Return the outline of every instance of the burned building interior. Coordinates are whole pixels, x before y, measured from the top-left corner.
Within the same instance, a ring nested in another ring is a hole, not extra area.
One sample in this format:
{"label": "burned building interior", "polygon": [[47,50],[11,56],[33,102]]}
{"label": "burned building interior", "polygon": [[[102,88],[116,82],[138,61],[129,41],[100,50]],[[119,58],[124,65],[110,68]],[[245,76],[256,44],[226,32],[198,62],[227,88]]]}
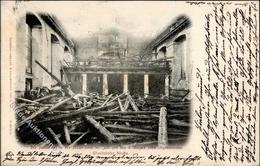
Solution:
{"label": "burned building interior", "polygon": [[16,48],[16,82],[15,86],[16,102],[15,112],[17,120],[16,131],[18,141],[25,145],[35,145],[48,148],[50,142],[61,148],[66,147],[100,145],[131,146],[135,147],[146,146],[162,147],[173,146],[181,146],[188,140],[190,128],[191,91],[190,87],[192,64],[189,56],[191,23],[188,17],[182,15],[176,19],[159,34],[136,50],[131,49],[132,40],[125,34],[115,29],[101,32],[91,39],[87,48],[78,48],[76,42],[70,38],[55,16],[44,13],[34,13],[27,12],[17,19]]}

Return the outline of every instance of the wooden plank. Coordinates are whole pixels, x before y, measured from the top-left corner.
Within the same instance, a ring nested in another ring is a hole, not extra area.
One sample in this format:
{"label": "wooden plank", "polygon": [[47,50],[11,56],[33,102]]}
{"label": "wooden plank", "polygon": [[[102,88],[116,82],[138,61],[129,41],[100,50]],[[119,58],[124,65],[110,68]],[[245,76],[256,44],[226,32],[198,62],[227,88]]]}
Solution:
{"label": "wooden plank", "polygon": [[72,132],[71,130],[70,134],[73,135],[81,135],[85,133],[86,132]]}
{"label": "wooden plank", "polygon": [[103,107],[96,107],[89,109],[81,109],[81,108],[77,110],[71,110],[71,113],[67,114],[63,114],[49,117],[39,121],[35,122],[36,123],[45,123],[53,121],[57,121],[61,120],[70,119],[86,115],[87,114],[94,114],[95,112],[103,110],[109,107],[114,105],[114,104],[112,105],[107,105]]}
{"label": "wooden plank", "polygon": [[106,121],[113,121],[122,122],[126,122],[126,123],[129,127],[129,123],[127,122],[141,123],[143,123],[148,124],[146,123],[151,124],[156,124],[159,122],[157,121],[144,120],[132,119],[114,119],[110,118],[112,119],[108,118],[103,119]]}
{"label": "wooden plank", "polygon": [[68,85],[64,83],[60,80],[54,75],[50,72],[49,72],[47,68],[45,67],[40,63],[36,60],[35,61],[36,65],[37,64],[47,73],[59,84],[64,91],[66,95],[71,97],[75,95],[73,91],[71,89],[69,85],[68,87]]}
{"label": "wooden plank", "polygon": [[119,107],[115,107],[115,108],[109,110],[106,112],[113,112],[119,109]]}
{"label": "wooden plank", "polygon": [[137,128],[130,127],[119,125],[105,125],[106,128],[118,129],[127,131],[131,132],[144,133],[156,133],[158,132],[150,130]]}
{"label": "wooden plank", "polygon": [[88,131],[84,133],[78,138],[70,145],[69,146],[70,148],[75,146],[88,132]]}
{"label": "wooden plank", "polygon": [[57,94],[50,94],[52,95],[45,96],[41,98],[34,100],[35,102],[39,102],[53,97],[57,96]]}
{"label": "wooden plank", "polygon": [[138,112],[139,110],[133,99],[129,94],[128,97],[128,98],[131,105],[134,110],[134,111]]}
{"label": "wooden plank", "polygon": [[172,120],[168,120],[174,125],[179,126],[189,127],[190,125],[190,124],[184,121],[183,121],[176,119],[170,119]]}
{"label": "wooden plank", "polygon": [[151,114],[158,114],[161,112],[159,111],[144,111],[130,112],[131,111],[123,112],[119,111],[113,112],[108,112],[103,111],[99,112],[93,113],[93,115],[99,115],[97,116],[108,115],[121,115],[119,114],[124,115],[129,115],[144,114],[148,114],[146,115]]}
{"label": "wooden plank", "polygon": [[26,122],[34,118],[45,111],[48,110],[48,107],[41,107],[40,109],[32,114],[28,117],[23,120],[17,124],[17,128],[19,128],[20,127],[26,123],[28,123]]}
{"label": "wooden plank", "polygon": [[179,138],[169,138],[168,141],[174,142],[188,139],[188,137],[183,137]]}
{"label": "wooden plank", "polygon": [[[118,101],[120,108],[120,109],[122,112],[126,112],[126,111],[123,106],[121,101],[119,97],[118,99]],[[126,122],[124,123],[128,126],[130,126],[130,123],[128,122]]]}
{"label": "wooden plank", "polygon": [[185,133],[181,132],[177,133],[179,132],[169,133],[168,131],[168,135],[181,136],[179,135],[184,136],[188,136],[189,134],[190,133]]}
{"label": "wooden plank", "polygon": [[117,99],[122,97],[125,96],[126,93],[123,93],[119,95],[114,98],[108,102],[108,104],[112,103],[112,102],[117,100]]}
{"label": "wooden plank", "polygon": [[20,97],[18,98],[17,99],[22,101],[31,103],[36,104],[41,104],[38,102],[27,99],[21,98]]}
{"label": "wooden plank", "polygon": [[141,142],[129,144],[128,146],[135,146],[148,145],[156,144],[158,142],[156,141],[144,141],[146,142]]}
{"label": "wooden plank", "polygon": [[[143,133],[113,133],[114,136],[144,136],[144,135]],[[157,133],[146,133],[145,135],[149,135],[153,135]]]}
{"label": "wooden plank", "polygon": [[50,108],[50,111],[52,111],[57,108],[64,104],[72,99],[72,97],[68,98],[54,105]]}
{"label": "wooden plank", "polygon": [[126,100],[124,105],[124,109],[127,110],[129,106],[130,102],[129,103],[129,99],[127,95]]}
{"label": "wooden plank", "polygon": [[58,144],[60,148],[65,148],[59,139],[59,138],[54,132],[51,128],[47,128],[54,138]]}
{"label": "wooden plank", "polygon": [[[116,138],[118,142],[123,141],[132,141],[138,138],[135,136],[121,136]],[[140,138],[139,137],[139,139],[140,139]]]}
{"label": "wooden plank", "polygon": [[119,97],[118,100],[118,101],[120,109],[122,112],[125,112],[125,110]]}
{"label": "wooden plank", "polygon": [[64,127],[64,131],[65,137],[67,144],[71,144],[70,132],[67,125],[65,123]]}
{"label": "wooden plank", "polygon": [[160,110],[159,126],[158,135],[158,146],[161,147],[166,147],[168,145],[168,141],[167,126],[167,122],[166,115],[167,117],[166,107],[162,107]]}
{"label": "wooden plank", "polygon": [[109,144],[110,143],[115,142],[116,140],[116,139],[113,134],[104,127],[94,119],[91,117],[86,115],[85,117],[86,121],[93,125],[93,127],[94,127],[98,130],[100,134],[102,134]]}
{"label": "wooden plank", "polygon": [[113,95],[114,94],[110,94],[103,104],[102,103],[101,107],[105,106]]}

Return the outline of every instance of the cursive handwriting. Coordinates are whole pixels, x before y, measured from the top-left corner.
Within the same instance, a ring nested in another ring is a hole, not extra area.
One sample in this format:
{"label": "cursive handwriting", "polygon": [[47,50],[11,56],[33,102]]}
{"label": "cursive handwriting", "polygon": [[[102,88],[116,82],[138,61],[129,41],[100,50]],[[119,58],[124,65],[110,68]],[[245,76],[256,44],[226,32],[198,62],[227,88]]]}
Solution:
{"label": "cursive handwriting", "polygon": [[196,128],[201,134],[201,147],[205,154],[210,160],[219,161],[228,161],[231,163],[252,163],[256,162],[256,132],[257,120],[256,112],[259,111],[259,103],[258,99],[259,95],[258,79],[259,67],[259,49],[258,34],[259,30],[257,25],[259,25],[256,15],[258,11],[254,3],[212,3],[203,4],[208,5],[212,8],[211,12],[205,14],[205,24],[204,28],[205,34],[204,46],[206,55],[204,60],[205,66],[198,67],[196,71],[196,81],[195,98],[197,105],[195,112],[194,124]]}

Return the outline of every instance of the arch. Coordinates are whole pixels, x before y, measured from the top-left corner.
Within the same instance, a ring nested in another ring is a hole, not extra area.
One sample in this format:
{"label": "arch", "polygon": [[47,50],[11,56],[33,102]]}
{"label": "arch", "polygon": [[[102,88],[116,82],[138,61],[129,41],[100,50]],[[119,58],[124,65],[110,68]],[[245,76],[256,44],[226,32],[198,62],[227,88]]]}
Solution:
{"label": "arch", "polygon": [[70,48],[69,47],[65,45],[64,49],[63,60],[66,62],[64,63],[68,62],[72,62],[73,60],[72,53],[70,52]]}
{"label": "arch", "polygon": [[26,16],[26,24],[28,24],[31,28],[34,27],[41,27],[41,25],[42,25],[40,21],[35,15],[31,13],[27,13]]}
{"label": "arch", "polygon": [[50,56],[51,62],[51,72],[59,78],[60,74],[60,72],[57,66],[58,66],[59,58],[62,50],[60,44],[58,37],[54,34],[51,34],[51,58]]}
{"label": "arch", "polygon": [[51,43],[59,43],[59,40],[57,36],[53,34],[51,34]]}
{"label": "arch", "polygon": [[184,42],[186,39],[186,35],[184,34],[182,35],[181,35],[174,40],[174,42],[180,43],[178,42]]}
{"label": "arch", "polygon": [[64,48],[64,52],[69,52],[69,49],[66,45]]}
{"label": "arch", "polygon": [[26,86],[25,90],[28,90],[34,87],[40,86],[41,85],[43,80],[40,74],[43,71],[38,70],[38,68],[34,63],[35,60],[38,60],[40,63],[42,60],[42,55],[41,57],[42,51],[42,25],[41,21],[38,17],[38,15],[30,12],[29,12],[25,14],[25,20],[23,21],[23,25],[24,23],[26,28],[25,38],[26,42],[25,41],[26,48],[26,75],[25,82]]}
{"label": "arch", "polygon": [[162,46],[164,47],[161,47],[158,51],[157,57],[155,58],[162,59],[160,58],[165,58],[166,56],[167,49],[166,46]]}
{"label": "arch", "polygon": [[166,46],[164,46],[160,48],[159,51],[160,52],[164,53],[165,55],[167,48],[166,50]]}

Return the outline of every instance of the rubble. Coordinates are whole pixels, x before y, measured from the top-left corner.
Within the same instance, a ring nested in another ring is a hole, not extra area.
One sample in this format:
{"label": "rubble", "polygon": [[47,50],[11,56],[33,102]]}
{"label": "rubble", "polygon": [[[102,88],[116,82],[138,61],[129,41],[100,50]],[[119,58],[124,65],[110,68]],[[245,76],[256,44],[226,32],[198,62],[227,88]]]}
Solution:
{"label": "rubble", "polygon": [[[111,94],[106,96],[90,93],[86,95],[73,93],[68,85],[55,78],[61,88],[60,90],[54,90],[43,87],[33,89],[25,93],[24,97],[20,97],[16,99],[16,104],[15,111],[18,112],[17,117],[17,124],[16,129],[19,140],[23,143],[36,143],[43,147],[48,145],[29,127],[29,123],[34,123],[51,142],[56,143],[61,149],[66,146],[71,147],[78,145],[98,144],[103,145],[103,143],[118,145],[138,146],[157,145],[164,147],[168,145],[186,141],[189,133],[190,101],[175,101],[168,98],[142,97],[134,98],[128,92],[120,94]],[[41,64],[39,64],[45,71],[53,77]]]}
{"label": "rubble", "polygon": [[[17,117],[17,132],[23,142],[32,142],[28,139],[35,139],[33,131],[29,134],[24,135],[29,129],[27,124],[28,122],[36,124],[42,131],[46,131],[45,135],[51,140],[53,140],[57,143],[59,147],[64,147],[65,144],[71,147],[76,144],[103,143],[123,144],[128,143],[143,143],[152,144],[156,145],[159,129],[160,127],[167,134],[169,143],[173,140],[173,144],[177,139],[180,139],[176,141],[184,140],[187,138],[189,130],[189,102],[172,102],[168,100],[154,99],[145,98],[133,99],[129,93],[118,95],[98,96],[92,95],[88,96],[84,95],[78,96],[77,98],[60,96],[52,92],[41,98],[33,100],[17,98],[17,102],[16,111],[21,112],[25,116],[24,120]],[[167,113],[166,117],[167,121],[166,126],[159,126],[159,122],[162,124],[166,123],[160,122],[160,109],[164,106]],[[36,140],[41,141],[38,137]]]}

